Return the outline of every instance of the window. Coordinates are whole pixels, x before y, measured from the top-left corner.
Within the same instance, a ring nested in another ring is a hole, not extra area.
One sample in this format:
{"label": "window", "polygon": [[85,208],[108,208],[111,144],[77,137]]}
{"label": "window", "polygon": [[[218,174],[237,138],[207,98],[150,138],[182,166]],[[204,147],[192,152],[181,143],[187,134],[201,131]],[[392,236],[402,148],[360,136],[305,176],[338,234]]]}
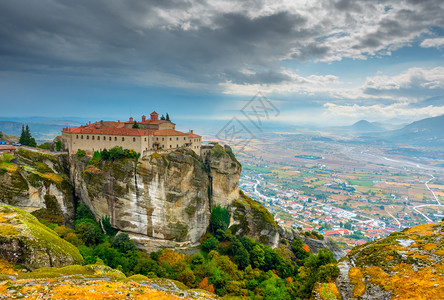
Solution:
{"label": "window", "polygon": [[124,141],[124,137],[122,137],[122,141]]}
{"label": "window", "polygon": [[88,141],[89,140],[89,136],[87,136]]}
{"label": "window", "polygon": [[100,140],[100,136],[97,136],[97,140]]}
{"label": "window", "polygon": [[146,143],[147,139],[147,138],[145,138],[144,140]]}
{"label": "window", "polygon": [[178,146],[180,145],[176,144],[176,148],[180,147]]}
{"label": "window", "polygon": [[177,136],[176,138],[177,142],[179,139]]}
{"label": "window", "polygon": [[157,137],[156,140],[157,141],[160,139]]}
{"label": "window", "polygon": [[162,138],[162,141],[164,141],[164,138]]}
{"label": "window", "polygon": [[162,145],[162,149],[163,148],[166,146]]}
{"label": "window", "polygon": [[80,136],[76,135],[76,139],[80,138],[78,137]]}
{"label": "window", "polygon": [[170,141],[172,141],[172,138],[170,136]]}
{"label": "window", "polygon": [[186,140],[185,136],[184,139],[185,140]]}
{"label": "window", "polygon": [[170,148],[172,148],[172,145],[170,145]]}
{"label": "window", "polygon": [[103,140],[106,140],[106,138],[107,137],[103,136]]}
{"label": "window", "polygon": [[136,142],[136,138],[133,138],[133,142]]}
{"label": "window", "polygon": [[112,137],[110,135],[109,140],[110,141],[112,141]]}
{"label": "window", "polygon": [[92,140],[96,139],[95,138],[95,136],[92,136]]}
{"label": "window", "polygon": [[117,137],[115,137],[115,141],[117,141]]}
{"label": "window", "polygon": [[81,135],[81,139],[83,139],[83,135]]}

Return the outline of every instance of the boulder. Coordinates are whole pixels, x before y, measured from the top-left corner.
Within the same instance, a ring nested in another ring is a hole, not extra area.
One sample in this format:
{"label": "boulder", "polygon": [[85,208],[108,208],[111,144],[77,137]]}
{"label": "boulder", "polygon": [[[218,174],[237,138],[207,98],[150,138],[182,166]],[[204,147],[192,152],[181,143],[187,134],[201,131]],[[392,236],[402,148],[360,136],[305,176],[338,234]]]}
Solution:
{"label": "boulder", "polygon": [[25,211],[11,206],[0,206],[0,256],[12,263],[21,265],[27,269],[32,270],[43,267],[61,267],[73,264],[83,264],[83,259],[76,247],[59,237],[55,232],[39,222],[36,217]]}

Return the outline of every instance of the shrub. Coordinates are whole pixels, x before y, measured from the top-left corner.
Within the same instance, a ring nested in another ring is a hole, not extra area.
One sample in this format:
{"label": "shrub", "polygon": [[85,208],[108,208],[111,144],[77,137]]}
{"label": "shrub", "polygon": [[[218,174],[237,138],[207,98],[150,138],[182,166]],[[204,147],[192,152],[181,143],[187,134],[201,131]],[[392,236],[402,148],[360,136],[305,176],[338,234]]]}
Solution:
{"label": "shrub", "polygon": [[78,149],[76,154],[78,159],[82,158],[82,157],[86,156],[86,151],[81,149]]}
{"label": "shrub", "polygon": [[56,143],[56,151],[61,151],[62,147],[62,143],[59,139]]}
{"label": "shrub", "polygon": [[221,232],[218,230],[225,231],[228,229],[230,222],[230,214],[227,209],[221,207],[221,206],[217,206],[212,210],[211,215],[211,221],[212,229],[213,233],[216,237],[221,236]]}
{"label": "shrub", "polygon": [[111,245],[111,246],[120,250],[120,251],[125,253],[129,251],[133,251],[137,249],[137,248],[134,242],[129,238],[128,234],[124,233],[120,233],[119,235],[115,236]]}

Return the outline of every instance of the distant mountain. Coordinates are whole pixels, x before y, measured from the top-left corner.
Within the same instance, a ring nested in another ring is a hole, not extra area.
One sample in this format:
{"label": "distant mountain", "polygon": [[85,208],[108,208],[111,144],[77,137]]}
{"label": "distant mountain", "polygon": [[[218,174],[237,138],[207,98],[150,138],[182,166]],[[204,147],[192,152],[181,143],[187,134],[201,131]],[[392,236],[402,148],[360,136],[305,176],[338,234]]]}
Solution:
{"label": "distant mountain", "polygon": [[420,146],[444,146],[444,115],[440,115],[442,116],[428,118],[417,121],[405,126],[401,129],[391,131],[380,136],[389,142],[403,143],[408,144]]}
{"label": "distant mountain", "polygon": [[343,133],[360,134],[358,135],[365,133],[373,133],[386,131],[386,130],[382,124],[375,122],[370,122],[366,120],[361,120],[349,126],[345,126],[331,127],[327,129],[330,130],[334,132]]}
{"label": "distant mountain", "polygon": [[377,123],[372,123],[366,120],[361,120],[348,127],[351,129],[351,130],[361,132],[377,132],[386,130],[382,127],[382,126]]}

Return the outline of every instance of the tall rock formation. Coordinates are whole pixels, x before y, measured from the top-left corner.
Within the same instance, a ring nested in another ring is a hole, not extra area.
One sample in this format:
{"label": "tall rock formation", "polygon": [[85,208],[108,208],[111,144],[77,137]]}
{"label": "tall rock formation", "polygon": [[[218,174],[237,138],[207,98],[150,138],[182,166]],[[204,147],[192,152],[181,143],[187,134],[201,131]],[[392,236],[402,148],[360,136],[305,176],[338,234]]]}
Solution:
{"label": "tall rock formation", "polygon": [[233,156],[228,153],[220,146],[216,145],[209,153],[204,164],[201,158],[190,149],[180,149],[162,154],[157,153],[147,156],[136,162],[130,159],[123,159],[112,161],[101,161],[96,164],[88,164],[89,158],[77,159],[74,154],[71,158],[71,177],[77,197],[87,204],[97,218],[109,216],[113,226],[126,233],[138,244],[139,248],[150,251],[165,247],[184,247],[198,244],[200,238],[207,232],[210,221],[210,210],[216,205],[227,206],[239,196],[238,182],[241,170],[241,166]]}

